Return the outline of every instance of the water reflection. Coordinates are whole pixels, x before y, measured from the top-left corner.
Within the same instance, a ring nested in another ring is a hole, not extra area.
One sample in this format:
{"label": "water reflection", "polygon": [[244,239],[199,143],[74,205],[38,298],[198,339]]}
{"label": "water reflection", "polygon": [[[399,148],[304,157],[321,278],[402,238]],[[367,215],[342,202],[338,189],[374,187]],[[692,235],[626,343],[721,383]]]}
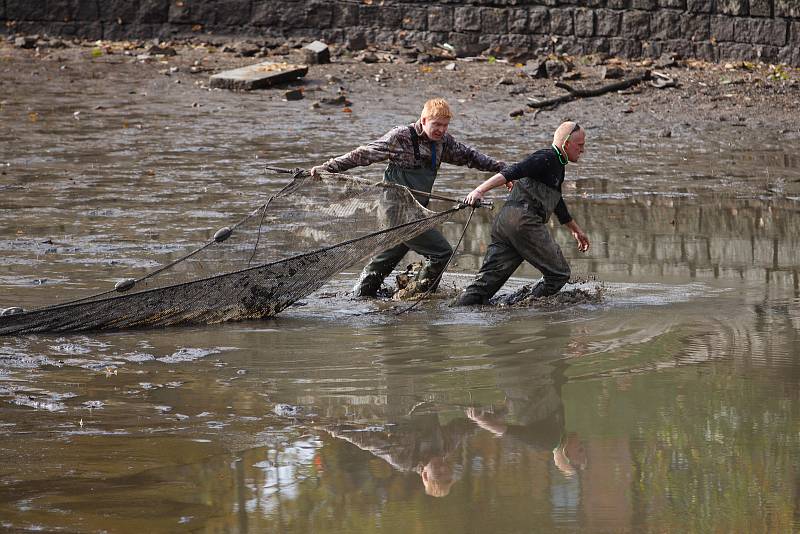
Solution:
{"label": "water reflection", "polygon": [[[720,198],[697,201],[653,195],[634,199],[572,201],[570,207],[592,238],[593,246],[587,254],[580,254],[575,249],[574,242],[566,231],[556,228],[555,235],[577,278],[593,274],[603,281],[658,280],[667,282],[681,280],[704,281],[727,284],[762,284],[765,289],[789,290],[800,297],[800,225],[796,216],[797,204],[790,201],[775,201],[767,203],[751,199]],[[478,212],[462,245],[463,256],[458,258],[458,268],[469,272],[477,269],[490,240],[491,213]],[[451,241],[457,239],[462,228],[458,221],[444,226],[445,234]],[[516,274],[532,278],[539,277],[538,271],[525,264]]]}
{"label": "water reflection", "polygon": [[[587,310],[571,309],[539,315],[521,310],[504,312],[503,320],[488,321],[485,313],[463,312],[447,325],[428,324],[452,315],[434,308],[397,326],[359,326],[357,317],[313,322],[302,315],[316,313],[306,305],[271,323],[179,331],[196,348],[175,350],[175,333],[139,335],[29,339],[24,351],[72,358],[33,364],[28,386],[13,394],[60,404],[54,412],[34,403],[5,403],[0,442],[19,462],[3,466],[2,517],[14,525],[63,523],[65,512],[75,531],[110,525],[106,510],[151,529],[192,528],[250,531],[321,532],[348,530],[378,521],[388,529],[421,521],[427,528],[610,531],[647,530],[659,525],[689,531],[709,521],[737,531],[747,526],[746,517],[772,517],[773,525],[792,525],[793,458],[800,444],[790,429],[800,424],[793,408],[796,396],[798,316],[796,300],[764,300],[756,292],[743,297],[725,290],[714,297],[693,297],[668,304]],[[703,505],[712,487],[730,489],[711,500],[730,517],[723,521]],[[317,341],[322,336],[339,349],[336,359]],[[11,369],[5,384],[21,384],[22,375]],[[93,449],[105,451],[93,461],[86,454]]]}

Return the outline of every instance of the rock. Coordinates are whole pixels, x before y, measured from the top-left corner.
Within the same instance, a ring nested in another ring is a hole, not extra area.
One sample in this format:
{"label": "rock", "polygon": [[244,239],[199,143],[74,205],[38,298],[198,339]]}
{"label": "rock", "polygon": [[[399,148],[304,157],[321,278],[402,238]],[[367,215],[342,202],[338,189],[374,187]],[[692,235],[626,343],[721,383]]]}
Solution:
{"label": "rock", "polygon": [[275,55],[285,55],[289,54],[290,50],[290,48],[287,43],[284,43],[280,45],[273,49],[272,53]]}
{"label": "rock", "polygon": [[486,45],[478,43],[465,43],[454,46],[454,53],[457,58],[472,57],[481,55],[483,51],[487,49]]}
{"label": "rock", "polygon": [[289,101],[303,100],[304,96],[303,92],[299,89],[293,89],[287,90],[284,94],[284,98]]}
{"label": "rock", "polygon": [[23,36],[21,37],[17,37],[14,42],[15,47],[25,49],[31,49],[36,46],[37,38],[30,36]]}
{"label": "rock", "polygon": [[341,95],[331,98],[324,98],[320,99],[320,103],[326,105],[336,105],[351,106],[352,102],[347,99],[345,95]]}
{"label": "rock", "polygon": [[67,48],[68,46],[64,41],[57,39],[52,39],[48,41],[41,41],[41,40],[37,42],[37,46],[44,48],[59,49]]}
{"label": "rock", "polygon": [[514,80],[510,78],[506,77],[502,77],[496,82],[496,86],[505,85],[512,85],[514,84]]}
{"label": "rock", "polygon": [[361,55],[360,59],[365,63],[371,64],[376,63],[380,60],[379,59],[376,54],[375,54],[371,52],[367,52],[362,55]]}
{"label": "rock", "polygon": [[1,310],[0,312],[0,316],[6,316],[18,314],[24,312],[24,309],[20,307],[9,307],[11,308],[6,308]]}
{"label": "rock", "polygon": [[593,66],[598,66],[603,64],[608,59],[608,55],[604,53],[593,53],[585,58],[586,65]]}
{"label": "rock", "polygon": [[257,54],[261,52],[261,47],[249,42],[242,42],[236,44],[235,49],[238,56],[243,57],[253,57]]}
{"label": "rock", "polygon": [[318,40],[316,40],[302,48],[305,57],[305,61],[310,64],[321,64],[330,63],[330,50],[327,44]]}
{"label": "rock", "polygon": [[661,138],[670,138],[672,135],[672,131],[668,128],[666,128],[662,130],[656,135]]}
{"label": "rock", "polygon": [[524,109],[516,109],[518,110],[511,111],[509,114],[510,117],[516,117],[524,115],[525,111]]}
{"label": "rock", "polygon": [[612,66],[603,66],[600,70],[600,79],[618,79],[624,77],[625,73],[624,69],[620,67]]}
{"label": "rock", "polygon": [[171,47],[161,47],[157,45],[153,45],[147,50],[147,54],[152,55],[172,56],[176,56],[177,54],[176,50]]}
{"label": "rock", "polygon": [[410,47],[401,47],[398,52],[401,58],[412,60],[416,59],[417,56],[420,51],[418,49]]}
{"label": "rock", "polygon": [[446,68],[444,69],[451,71],[455,71],[456,69],[456,64],[454,63],[450,63],[444,67]]}
{"label": "rock", "polygon": [[539,60],[531,59],[533,60],[528,60],[522,70],[524,73],[533,78],[546,78],[548,74],[545,63]]}
{"label": "rock", "polygon": [[669,68],[677,66],[677,61],[675,55],[669,54],[663,54],[658,60],[655,64],[657,68]]}
{"label": "rock", "polygon": [[562,61],[556,60],[547,60],[545,64],[546,73],[547,77],[552,78],[560,77],[562,75],[567,71],[566,65]]}
{"label": "rock", "polygon": [[349,37],[348,38],[345,45],[346,49],[352,51],[359,51],[363,50],[367,48],[367,44],[366,37],[362,34],[359,33]]}
{"label": "rock", "polygon": [[501,45],[494,46],[484,52],[484,55],[491,55],[498,58],[504,58],[514,63],[526,60],[530,58],[532,54],[530,49],[511,46],[501,44]]}
{"label": "rock", "polygon": [[264,62],[256,64],[227,71],[211,76],[209,82],[210,88],[221,88],[235,90],[253,90],[288,82],[307,75],[308,65],[293,65],[285,63]]}

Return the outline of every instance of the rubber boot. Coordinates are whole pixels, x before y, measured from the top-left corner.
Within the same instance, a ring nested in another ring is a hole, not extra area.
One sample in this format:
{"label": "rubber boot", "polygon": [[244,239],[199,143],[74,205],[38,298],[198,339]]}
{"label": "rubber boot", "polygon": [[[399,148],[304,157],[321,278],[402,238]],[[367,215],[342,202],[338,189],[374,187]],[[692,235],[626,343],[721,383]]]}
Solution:
{"label": "rubber boot", "polygon": [[432,286],[431,292],[435,292],[438,288],[444,268],[444,264],[426,262],[424,266],[419,271],[416,277],[422,291],[426,291]]}
{"label": "rubber boot", "polygon": [[365,270],[361,274],[359,280],[353,289],[354,296],[360,298],[372,298],[376,297],[378,292],[382,285],[384,277],[377,273]]}
{"label": "rubber boot", "polygon": [[545,280],[540,281],[531,291],[530,297],[535,298],[541,298],[557,294],[569,278],[568,276],[563,281],[560,279],[549,282]]}
{"label": "rubber boot", "polygon": [[484,299],[479,295],[474,293],[468,292],[464,292],[459,298],[456,302],[456,305],[461,306],[469,306],[480,305],[484,304]]}

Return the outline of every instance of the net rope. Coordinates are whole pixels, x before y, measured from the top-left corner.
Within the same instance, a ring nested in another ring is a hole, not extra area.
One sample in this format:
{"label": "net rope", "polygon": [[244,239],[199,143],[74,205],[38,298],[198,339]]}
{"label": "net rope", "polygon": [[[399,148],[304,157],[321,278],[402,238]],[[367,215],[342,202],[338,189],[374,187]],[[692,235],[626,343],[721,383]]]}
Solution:
{"label": "net rope", "polygon": [[321,288],[332,277],[351,266],[445,222],[464,206],[458,204],[440,212],[430,210],[420,205],[409,190],[402,186],[331,173],[312,178],[306,171],[297,170],[288,184],[266,202],[230,227],[218,230],[213,239],[177,257],[163,260],[158,267],[137,277],[124,279],[113,289],[63,303],[0,317],[0,335],[157,327],[188,324],[211,324],[227,321],[268,318]]}

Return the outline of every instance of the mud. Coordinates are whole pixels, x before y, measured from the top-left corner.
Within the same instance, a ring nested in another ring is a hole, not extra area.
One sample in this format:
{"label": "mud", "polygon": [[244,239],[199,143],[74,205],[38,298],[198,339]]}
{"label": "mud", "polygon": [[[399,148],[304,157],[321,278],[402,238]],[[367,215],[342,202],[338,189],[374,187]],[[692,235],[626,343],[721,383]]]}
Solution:
{"label": "mud", "polygon": [[567,306],[586,304],[600,304],[604,302],[603,295],[605,291],[603,286],[599,284],[588,290],[580,288],[571,289],[568,284],[557,294],[546,297],[532,297],[531,293],[535,285],[528,284],[510,294],[506,294],[495,297],[490,301],[491,305],[503,307],[535,307],[541,309],[558,309]]}
{"label": "mud", "polygon": [[[448,94],[465,114],[478,114],[479,120],[501,121],[497,108],[518,113],[516,121],[532,121],[537,113],[571,114],[578,108],[585,121],[596,125],[612,119],[617,125],[642,125],[639,115],[645,113],[657,136],[670,137],[672,129],[711,120],[720,122],[720,128],[748,128],[776,124],[777,134],[795,136],[799,133],[796,121],[787,120],[787,113],[795,109],[800,93],[800,70],[791,67],[750,62],[728,62],[717,64],[677,57],[662,60],[627,61],[601,55],[579,56],[553,56],[550,61],[561,65],[559,76],[540,78],[530,66],[491,56],[457,59],[439,49],[425,64],[408,58],[401,50],[374,50],[356,54],[334,46],[333,63],[313,66],[305,78],[287,85],[300,87],[311,110],[319,112],[369,108],[369,104],[413,94]],[[189,97],[192,87],[208,87],[208,74],[267,60],[302,63],[301,42],[272,49],[260,48],[259,57],[240,57],[241,44],[230,46],[220,39],[213,42],[193,41],[161,43],[161,48],[144,41],[108,42],[57,41],[66,48],[52,48],[45,37],[36,49],[18,49],[8,42],[0,42],[2,61],[27,60],[26,68],[18,74],[50,78],[48,66],[68,72],[68,83],[87,78],[99,79],[98,67],[112,70],[123,64],[135,64],[141,76],[164,77],[165,81],[186,86],[187,104],[200,111],[205,105]],[[677,86],[659,90],[650,82],[598,99],[581,99],[551,111],[537,111],[525,105],[531,101],[564,94],[554,82],[566,83],[577,88],[594,88],[645,70],[652,70],[671,78]],[[90,110],[74,112],[77,121],[90,111],[111,111],[118,106],[96,103]],[[280,87],[259,92],[264,99],[280,100],[284,94]],[[131,127],[140,128],[142,124],[131,123]],[[31,111],[31,121],[37,112]]]}
{"label": "mud", "polygon": [[[797,531],[796,458],[800,451],[797,387],[800,286],[800,173],[796,72],[762,65],[707,65],[682,60],[666,70],[680,85],[662,90],[649,85],[511,118],[529,100],[559,94],[553,80],[521,77],[522,68],[497,60],[409,63],[386,50],[375,64],[336,53],[334,64],[311,67],[300,101],[283,101],[285,87],[247,93],[207,89],[209,73],[253,62],[206,43],[172,43],[176,56],[148,55],[149,43],[77,43],[62,49],[21,50],[0,44],[0,135],[0,307],[35,307],[113,287],[118,269],[135,276],[210,238],[219,227],[242,216],[283,185],[285,177],[264,173],[264,166],[309,167],[416,117],[425,97],[446,96],[457,112],[450,129],[460,139],[511,162],[548,143],[552,131],[563,118],[576,119],[588,130],[588,150],[580,164],[569,168],[564,197],[593,245],[582,255],[563,228],[551,227],[576,277],[552,304],[536,302],[521,307],[453,308],[449,298],[473,278],[489,243],[493,211],[477,212],[438,293],[404,316],[392,312],[413,303],[349,298],[361,265],[354,266],[273,320],[85,335],[33,336],[0,339],[0,447],[8,458],[0,473],[0,528],[12,531],[284,532],[399,531],[413,523],[422,531]],[[487,176],[468,169],[447,168],[436,181],[437,192],[461,197]],[[523,265],[501,291],[511,295],[534,283],[541,273]],[[442,467],[449,485],[433,497],[420,471],[427,465]],[[569,58],[584,77],[569,84],[600,83],[593,58]],[[456,219],[441,228],[452,244],[461,236],[465,219]],[[352,106],[322,105],[342,91]],[[296,49],[266,56],[294,62]],[[369,168],[358,173],[378,180],[382,169]]]}

